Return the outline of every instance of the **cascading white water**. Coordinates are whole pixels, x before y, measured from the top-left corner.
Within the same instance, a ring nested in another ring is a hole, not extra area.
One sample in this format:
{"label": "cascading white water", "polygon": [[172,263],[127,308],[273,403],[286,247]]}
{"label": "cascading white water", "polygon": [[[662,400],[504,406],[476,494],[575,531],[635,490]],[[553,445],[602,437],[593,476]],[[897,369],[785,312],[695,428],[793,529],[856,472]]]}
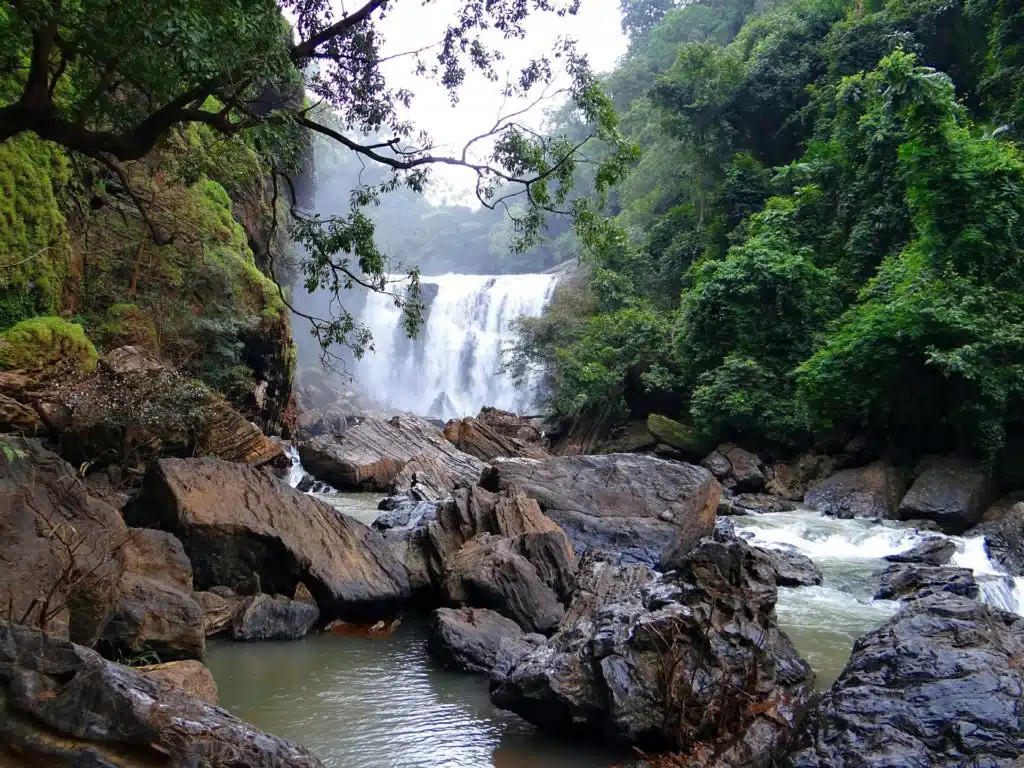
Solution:
{"label": "cascading white water", "polygon": [[[400,311],[389,296],[377,294],[369,295],[361,319],[373,331],[375,351],[368,354],[353,367],[357,387],[370,399],[386,407],[444,419],[476,414],[485,405],[522,413],[534,408],[535,382],[521,387],[500,372],[503,352],[512,339],[512,322],[521,315],[538,317],[552,296],[557,276],[548,274],[526,274],[497,276],[452,274],[421,278],[428,306],[425,326],[416,340],[409,341],[402,332]],[[437,286],[436,296],[430,297],[432,284]]]}
{"label": "cascading white water", "polygon": [[822,586],[780,588],[777,609],[779,622],[817,673],[820,685],[828,685],[837,676],[848,659],[851,646],[857,638],[887,621],[899,608],[898,602],[872,599],[878,580],[874,573],[890,564],[883,557],[906,551],[930,537],[947,538],[955,544],[956,551],[948,565],[972,569],[978,583],[980,600],[996,607],[1024,615],[1024,578],[1012,578],[992,563],[985,550],[983,537],[954,537],[904,526],[899,523],[833,519],[807,509],[735,518],[737,532],[759,546],[770,548],[792,548],[811,558],[824,574]]}

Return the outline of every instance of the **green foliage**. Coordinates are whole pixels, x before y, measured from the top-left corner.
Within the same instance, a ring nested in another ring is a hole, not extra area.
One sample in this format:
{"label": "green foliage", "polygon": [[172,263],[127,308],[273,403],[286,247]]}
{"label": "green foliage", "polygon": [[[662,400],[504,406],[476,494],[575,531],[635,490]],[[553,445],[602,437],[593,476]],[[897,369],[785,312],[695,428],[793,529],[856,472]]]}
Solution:
{"label": "green foliage", "polygon": [[70,240],[60,202],[61,189],[69,180],[68,164],[64,154],[57,146],[26,133],[14,140],[0,143],[0,331],[37,314],[52,314],[60,309],[62,282],[67,275],[70,257]]}
{"label": "green foliage", "polygon": [[98,357],[97,352],[81,325],[70,323],[59,317],[36,317],[18,323],[0,336],[0,370],[21,369],[36,369],[47,368],[58,364],[90,371],[95,368]]}
{"label": "green foliage", "polygon": [[139,346],[151,351],[157,348],[157,330],[152,318],[134,303],[118,303],[110,306],[107,310],[105,319],[96,334],[101,346],[109,349],[128,345]]}
{"label": "green foliage", "polygon": [[[740,437],[793,446],[807,443],[820,430],[873,434],[911,451],[973,450],[1005,465],[1004,445],[1019,445],[1024,432],[1024,162],[1019,148],[1024,16],[1019,3],[996,0],[781,0],[764,12],[745,11],[746,22],[733,38],[719,34],[737,8],[701,0],[662,14],[657,4],[637,4],[629,58],[609,80],[629,96],[625,123],[647,152],[623,184],[616,222],[591,221],[580,237],[595,303],[573,321],[571,334],[532,337],[553,376],[549,406],[555,414],[613,411],[637,418],[672,398],[690,418],[695,428],[713,438]],[[672,327],[672,332],[646,334],[622,323],[624,313],[643,312],[647,328]],[[682,36],[674,22],[684,14],[696,23]],[[656,384],[630,398],[633,382]]]}

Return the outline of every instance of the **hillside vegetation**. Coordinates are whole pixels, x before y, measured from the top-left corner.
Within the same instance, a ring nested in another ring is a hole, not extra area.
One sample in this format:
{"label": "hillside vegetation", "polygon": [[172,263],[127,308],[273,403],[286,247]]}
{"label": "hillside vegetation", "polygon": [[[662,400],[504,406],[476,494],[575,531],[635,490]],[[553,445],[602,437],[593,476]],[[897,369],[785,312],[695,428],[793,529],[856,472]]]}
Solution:
{"label": "hillside vegetation", "polygon": [[519,371],[541,362],[549,375],[548,409],[563,422],[610,424],[660,411],[715,439],[743,436],[748,442],[792,449],[826,437],[868,435],[903,451],[966,449],[997,462],[1024,428],[1024,154],[1024,9],[1007,0],[704,0],[679,4],[657,0],[623,0],[630,52],[606,83],[630,135],[643,146],[643,156],[619,188],[616,216],[581,227],[586,279],[564,287],[545,318],[523,321],[511,368]]}

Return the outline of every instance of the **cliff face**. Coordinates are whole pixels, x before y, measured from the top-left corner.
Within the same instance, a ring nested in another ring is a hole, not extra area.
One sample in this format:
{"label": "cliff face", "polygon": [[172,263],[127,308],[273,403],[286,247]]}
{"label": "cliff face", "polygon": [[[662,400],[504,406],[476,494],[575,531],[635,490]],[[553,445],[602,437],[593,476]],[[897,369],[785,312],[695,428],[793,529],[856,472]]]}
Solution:
{"label": "cliff face", "polygon": [[100,354],[123,345],[139,346],[224,395],[244,416],[272,435],[288,431],[287,418],[295,362],[288,310],[269,275],[272,250],[283,256],[285,245],[273,228],[266,169],[251,148],[218,143],[202,129],[189,127],[174,134],[153,154],[125,166],[125,178],[26,133],[0,146],[0,335],[25,320],[58,315],[81,326]]}

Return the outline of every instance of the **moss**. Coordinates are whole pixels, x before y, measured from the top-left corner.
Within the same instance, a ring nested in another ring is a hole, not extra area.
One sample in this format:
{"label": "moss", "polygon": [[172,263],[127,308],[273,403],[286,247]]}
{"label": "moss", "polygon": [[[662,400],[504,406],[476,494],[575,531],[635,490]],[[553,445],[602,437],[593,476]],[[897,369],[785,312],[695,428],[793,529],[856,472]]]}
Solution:
{"label": "moss", "polygon": [[69,269],[71,249],[66,220],[60,208],[59,192],[69,181],[69,168],[66,156],[58,147],[31,134],[23,134],[0,144],[0,331],[9,328],[22,320],[37,314],[53,314],[59,310],[63,284]]}
{"label": "moss", "polygon": [[658,441],[681,451],[690,458],[699,459],[704,457],[714,449],[714,445],[710,438],[695,428],[658,414],[650,414],[647,421],[647,429]]}
{"label": "moss", "polygon": [[107,311],[104,321],[99,330],[100,345],[107,349],[128,345],[140,346],[155,352],[157,345],[157,331],[152,317],[133,303],[119,303],[111,306]]}
{"label": "moss", "polygon": [[0,370],[47,368],[58,363],[90,371],[95,368],[98,357],[96,348],[86,335],[81,325],[71,323],[59,317],[47,316],[24,320],[0,335]]}

